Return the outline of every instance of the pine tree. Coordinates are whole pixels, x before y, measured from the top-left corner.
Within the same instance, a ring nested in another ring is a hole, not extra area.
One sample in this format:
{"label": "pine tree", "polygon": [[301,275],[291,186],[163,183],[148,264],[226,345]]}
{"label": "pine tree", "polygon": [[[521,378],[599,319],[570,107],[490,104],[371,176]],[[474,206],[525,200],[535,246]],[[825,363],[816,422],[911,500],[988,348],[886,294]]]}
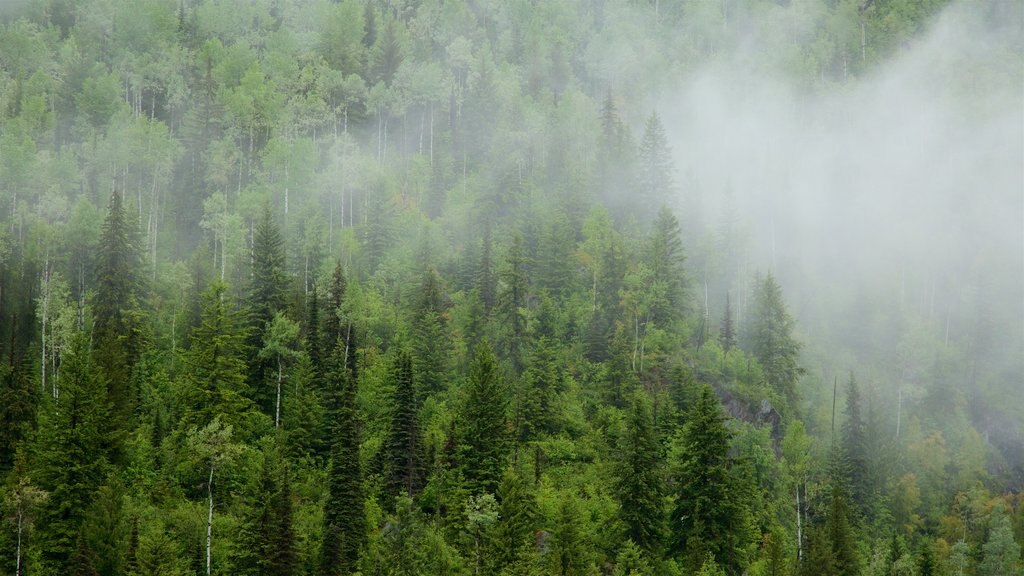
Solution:
{"label": "pine tree", "polygon": [[91,302],[93,315],[92,344],[96,360],[106,376],[115,430],[126,428],[137,401],[137,393],[132,387],[132,371],[144,348],[146,340],[142,315],[143,283],[142,267],[137,232],[127,219],[120,195],[115,191],[111,197],[106,218],[103,224],[96,267],[96,288]]}
{"label": "pine tree", "polygon": [[444,317],[444,307],[441,280],[432,268],[424,274],[417,307],[413,321],[413,365],[415,369],[416,382],[420,401],[430,395],[441,391],[444,387],[448,361],[450,335]]}
{"label": "pine tree", "polygon": [[825,536],[830,544],[837,574],[841,576],[857,576],[860,572],[861,563],[857,549],[857,541],[853,521],[848,482],[849,474],[849,465],[841,451],[836,450],[832,457],[830,476],[830,491],[824,526]]}
{"label": "pine tree", "polygon": [[803,371],[798,362],[800,346],[792,334],[794,323],[784,302],[781,290],[771,273],[756,283],[750,331],[751,351],[762,367],[767,385],[783,396],[791,408],[796,406],[796,384]]}
{"label": "pine tree", "polygon": [[324,366],[322,352],[322,335],[320,319],[320,304],[318,298],[317,286],[314,284],[308,295],[306,305],[306,320],[304,326],[304,348],[309,359],[313,371],[315,388],[319,389],[324,375]]}
{"label": "pine tree", "polygon": [[582,520],[577,499],[571,495],[566,495],[562,498],[558,511],[557,521],[553,530],[554,543],[550,554],[552,565],[548,573],[559,576],[584,576],[593,572],[589,556],[588,543],[582,529]]}
{"label": "pine tree", "polygon": [[251,403],[247,393],[246,378],[246,332],[240,312],[233,306],[225,284],[218,281],[213,283],[203,294],[201,324],[192,332],[190,348],[186,356],[187,367],[185,397],[186,414],[183,419],[183,425],[201,427],[209,424],[219,417],[225,424],[234,425],[242,423]]}
{"label": "pine tree", "polygon": [[657,439],[651,414],[650,401],[645,393],[639,391],[633,395],[626,423],[626,430],[620,444],[619,471],[616,490],[619,501],[619,515],[626,527],[626,537],[653,557],[659,557],[664,529],[664,512],[662,506],[664,487],[661,468],[660,446]]}
{"label": "pine tree", "polygon": [[36,449],[38,477],[41,488],[49,492],[49,496],[42,508],[37,525],[37,541],[45,565],[52,571],[62,573],[70,569],[69,561],[75,553],[81,526],[86,510],[108,469],[108,458],[105,448],[111,424],[105,376],[102,369],[93,361],[88,352],[88,342],[84,334],[74,336],[71,350],[65,354],[62,369],[62,391],[58,402],[49,406],[40,419],[39,445]]}
{"label": "pine tree", "polygon": [[0,363],[0,474],[6,473],[14,465],[17,448],[27,437],[36,418],[37,389],[17,362],[12,350],[8,363]]}
{"label": "pine tree", "polygon": [[653,573],[649,563],[640,548],[631,539],[627,539],[620,550],[616,557],[615,566],[612,576],[649,576]]}
{"label": "pine tree", "polygon": [[678,440],[679,461],[674,472],[676,489],[676,503],[672,516],[674,552],[685,555],[687,563],[693,571],[699,569],[708,553],[728,571],[738,571],[742,566],[742,558],[736,555],[744,546],[746,512],[734,488],[731,474],[732,460],[729,454],[732,434],[726,427],[719,402],[709,387],[705,385],[699,398],[689,412],[686,423]]}
{"label": "pine tree", "polygon": [[518,438],[519,442],[528,442],[539,438],[545,434],[556,434],[560,426],[560,419],[556,411],[557,396],[562,384],[563,378],[557,359],[555,342],[547,336],[541,336],[530,354],[529,366],[522,377],[522,389],[518,395],[517,404]]}
{"label": "pine tree", "polygon": [[419,453],[420,449],[420,435],[418,419],[418,406],[411,357],[404,352],[398,358],[392,374],[395,387],[391,417],[391,425],[385,443],[387,485],[391,494],[402,493],[412,498],[420,487],[421,474]]}
{"label": "pine tree", "polygon": [[78,540],[75,553],[72,558],[69,571],[66,573],[70,576],[101,576],[96,567],[96,554],[92,549],[84,536],[80,534]]}
{"label": "pine tree", "polygon": [[460,460],[469,489],[476,494],[493,491],[497,487],[504,465],[506,450],[506,416],[507,404],[506,391],[493,352],[486,342],[478,345],[469,369],[469,378],[461,412],[459,440],[460,446]]}
{"label": "pine tree", "polygon": [[271,447],[264,456],[259,479],[252,503],[247,506],[239,538],[242,544],[236,551],[233,566],[235,573],[262,576],[289,576],[295,573],[297,567],[296,548],[296,535],[292,524],[293,518],[289,475],[287,462],[280,457],[275,448]]}
{"label": "pine tree", "polygon": [[[334,424],[333,439],[328,470],[328,494],[324,509],[324,539],[321,572],[329,576],[347,576],[356,569],[360,547],[365,537],[365,519],[359,449],[360,443],[357,411],[355,402],[357,382],[354,372],[345,368],[343,360],[337,357],[334,361],[335,368],[332,373],[330,388],[337,391],[336,399],[330,416]],[[336,357],[346,353],[340,345],[335,352]]]}

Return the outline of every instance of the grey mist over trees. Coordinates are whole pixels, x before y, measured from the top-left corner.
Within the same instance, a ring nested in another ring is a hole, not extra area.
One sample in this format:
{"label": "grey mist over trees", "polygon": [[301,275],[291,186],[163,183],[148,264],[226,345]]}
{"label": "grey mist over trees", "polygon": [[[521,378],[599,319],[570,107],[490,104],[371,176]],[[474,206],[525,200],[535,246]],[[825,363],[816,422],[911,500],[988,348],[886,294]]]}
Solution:
{"label": "grey mist over trees", "polygon": [[[1024,365],[1024,75],[1018,55],[1024,33],[1020,4],[963,2],[949,6],[925,27],[928,32],[907,42],[885,63],[838,89],[832,80],[810,80],[793,73],[793,62],[771,50],[772,32],[762,23],[744,32],[750,37],[711,59],[656,99],[677,164],[678,191],[674,205],[692,235],[695,222],[704,224],[698,246],[737,245],[737,259],[690,253],[705,268],[691,271],[697,283],[710,280],[712,319],[723,317],[727,290],[732,291],[732,311],[744,315],[750,298],[748,287],[735,281],[746,270],[771,270],[783,286],[807,349],[806,367],[831,384],[831,376],[867,358],[890,358],[889,367],[863,376],[883,387],[883,397],[895,401],[901,378],[907,394],[923,396],[925,381],[934,370],[932,352],[954,342],[969,353],[950,359],[941,367],[965,394],[988,394],[993,406],[1021,417],[1024,403],[1000,404],[998,397],[1024,397],[1021,379]],[[1005,421],[993,416],[990,432],[1000,436]],[[926,352],[921,331],[940,343]],[[989,380],[979,384],[978,363]],[[979,325],[977,311],[984,310],[984,326]],[[1018,443],[1024,437],[1019,427],[1013,433]],[[726,227],[730,211],[736,220]]]}

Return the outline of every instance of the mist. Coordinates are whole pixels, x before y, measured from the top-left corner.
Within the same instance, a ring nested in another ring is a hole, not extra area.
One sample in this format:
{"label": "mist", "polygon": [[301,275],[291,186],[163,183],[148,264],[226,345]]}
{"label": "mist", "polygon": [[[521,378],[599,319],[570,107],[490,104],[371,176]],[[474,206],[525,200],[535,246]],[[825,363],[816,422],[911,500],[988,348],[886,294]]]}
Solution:
{"label": "mist", "polygon": [[[1020,373],[1024,324],[1024,112],[1020,63],[1011,56],[1022,45],[1019,21],[987,17],[975,5],[957,4],[945,9],[922,37],[900,48],[890,61],[841,87],[805,86],[760,57],[756,29],[751,41],[689,75],[657,102],[679,167],[678,212],[696,213],[713,236],[730,194],[746,234],[746,266],[778,276],[805,338],[848,349],[853,355],[812,368],[830,381],[833,373],[853,370],[869,356],[895,355],[904,333],[891,322],[916,318],[929,325],[936,338],[966,344],[975,337],[973,318],[979,306],[987,310],[997,334],[986,361],[1015,368],[1001,389],[1024,394]],[[880,389],[894,388],[905,367],[874,376]],[[724,301],[724,294],[712,294],[711,300]]]}

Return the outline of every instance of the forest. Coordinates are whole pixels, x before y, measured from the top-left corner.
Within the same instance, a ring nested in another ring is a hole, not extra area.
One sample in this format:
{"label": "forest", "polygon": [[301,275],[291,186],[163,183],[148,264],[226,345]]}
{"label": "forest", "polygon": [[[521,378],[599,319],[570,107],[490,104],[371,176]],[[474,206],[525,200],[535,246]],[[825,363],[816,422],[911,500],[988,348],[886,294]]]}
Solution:
{"label": "forest", "polygon": [[1024,566],[1024,2],[923,0],[13,0],[0,2],[0,573],[21,576],[405,576],[1020,576]]}

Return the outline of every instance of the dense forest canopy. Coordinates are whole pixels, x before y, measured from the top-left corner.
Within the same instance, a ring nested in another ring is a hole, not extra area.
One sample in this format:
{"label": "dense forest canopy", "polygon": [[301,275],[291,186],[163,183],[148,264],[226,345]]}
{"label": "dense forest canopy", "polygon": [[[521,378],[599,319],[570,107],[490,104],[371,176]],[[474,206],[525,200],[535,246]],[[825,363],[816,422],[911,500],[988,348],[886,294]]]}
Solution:
{"label": "dense forest canopy", "polygon": [[16,0],[0,3],[0,573],[22,575],[720,575],[1011,576],[1023,573],[1024,518],[1024,2],[917,0]]}

